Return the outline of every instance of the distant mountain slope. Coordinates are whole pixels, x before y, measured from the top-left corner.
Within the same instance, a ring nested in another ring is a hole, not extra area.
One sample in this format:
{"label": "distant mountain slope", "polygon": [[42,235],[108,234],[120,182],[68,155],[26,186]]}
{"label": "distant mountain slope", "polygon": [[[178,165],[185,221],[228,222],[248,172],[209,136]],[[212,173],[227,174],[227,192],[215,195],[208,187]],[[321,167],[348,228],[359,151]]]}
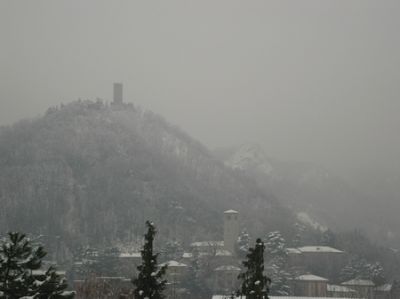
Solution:
{"label": "distant mountain slope", "polygon": [[347,229],[362,228],[366,223],[357,204],[361,202],[361,194],[339,177],[322,168],[309,163],[289,162],[280,161],[269,157],[259,145],[253,144],[245,144],[235,148],[220,150],[215,152],[216,156],[224,162],[226,166],[236,169],[257,180],[260,187],[273,193],[280,199],[283,204],[290,206],[293,210],[298,212],[301,219],[307,215],[323,226],[339,229]]}
{"label": "distant mountain slope", "polygon": [[221,214],[224,209],[232,208],[241,211],[244,226],[256,233],[262,233],[273,228],[290,231],[294,220],[289,210],[281,207],[271,196],[266,196],[254,181],[224,166],[202,145],[152,112],[145,112],[130,105],[110,106],[101,102],[79,101],[51,109],[42,117],[32,120],[24,120],[12,126],[0,128],[0,226],[2,231],[18,229],[53,236],[59,235],[69,243],[105,243],[121,241],[131,241],[142,234],[144,221],[151,218],[157,223],[164,237],[175,237],[187,243],[195,239],[221,237],[222,223]]}

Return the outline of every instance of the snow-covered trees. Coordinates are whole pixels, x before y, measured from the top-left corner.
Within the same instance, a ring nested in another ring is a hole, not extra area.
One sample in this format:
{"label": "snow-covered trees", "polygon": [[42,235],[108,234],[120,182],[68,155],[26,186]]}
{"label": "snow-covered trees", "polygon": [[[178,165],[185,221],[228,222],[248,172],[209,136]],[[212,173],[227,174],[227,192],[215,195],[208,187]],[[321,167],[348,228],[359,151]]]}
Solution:
{"label": "snow-covered trees", "polygon": [[286,296],[290,294],[290,282],[293,277],[290,273],[286,271],[283,265],[279,263],[281,261],[277,260],[276,262],[269,265],[267,271],[268,275],[271,280],[270,289],[270,293],[271,295],[282,296]]}
{"label": "snow-covered trees", "polygon": [[334,233],[329,229],[325,231],[324,231],[321,236],[321,244],[325,246],[335,247],[336,245],[336,237]]}
{"label": "snow-covered trees", "polygon": [[290,283],[291,276],[286,270],[287,259],[286,242],[285,240],[279,231],[274,231],[267,234],[265,243],[267,260],[267,272],[271,280],[270,292],[274,295],[289,295],[290,291]]}
{"label": "snow-covered trees", "polygon": [[274,231],[267,234],[265,242],[265,245],[267,257],[271,258],[284,257],[287,255],[286,248],[286,242],[285,240],[279,231]]}
{"label": "snow-covered trees", "polygon": [[265,246],[261,239],[258,238],[254,248],[249,248],[249,251],[247,255],[247,260],[243,261],[243,265],[246,271],[242,273],[237,277],[241,280],[241,286],[237,294],[241,296],[246,296],[247,299],[261,299],[268,298],[268,293],[269,289],[270,279],[264,275],[264,254]]}
{"label": "snow-covered trees", "polygon": [[250,236],[246,229],[244,229],[240,234],[238,237],[237,244],[237,251],[239,256],[241,257],[245,257],[250,247]]}
{"label": "snow-covered trees", "polygon": [[145,237],[145,242],[142,250],[141,251],[142,260],[142,264],[137,267],[139,273],[136,279],[133,280],[133,284],[136,286],[134,292],[135,298],[160,299],[166,298],[163,294],[163,290],[165,289],[167,281],[163,279],[167,268],[167,266],[164,266],[158,269],[157,260],[158,254],[153,254],[153,244],[156,231],[154,224],[152,222],[146,221],[147,231]]}
{"label": "snow-covered trees", "polygon": [[50,298],[55,299],[70,298],[74,298],[74,293],[65,291],[67,285],[65,281],[61,276],[57,274],[55,269],[51,267],[46,271],[41,271],[42,261],[46,254],[42,246],[35,244],[23,234],[17,233],[9,233],[7,238],[2,240],[0,250],[0,290],[1,298],[12,299],[22,298],[39,299],[46,299]]}
{"label": "snow-covered trees", "polygon": [[372,264],[371,263],[369,268],[370,278],[376,285],[380,285],[384,283],[386,279],[385,278],[385,272],[383,267],[380,262],[376,262]]}
{"label": "snow-covered trees", "polygon": [[356,279],[369,279],[373,281],[377,285],[383,284],[385,281],[385,277],[384,270],[382,266],[379,262],[372,263],[372,264],[368,262],[364,259],[354,256],[349,261],[345,267],[341,270],[340,277],[342,281],[358,278]]}

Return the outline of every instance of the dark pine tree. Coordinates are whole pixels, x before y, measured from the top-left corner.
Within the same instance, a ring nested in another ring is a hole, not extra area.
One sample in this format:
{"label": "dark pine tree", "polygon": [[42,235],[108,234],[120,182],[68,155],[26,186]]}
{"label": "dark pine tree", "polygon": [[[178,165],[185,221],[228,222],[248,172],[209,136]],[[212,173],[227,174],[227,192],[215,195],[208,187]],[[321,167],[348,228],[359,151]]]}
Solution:
{"label": "dark pine tree", "polygon": [[246,270],[238,276],[238,279],[241,280],[241,287],[238,292],[238,296],[243,296],[247,299],[267,299],[269,289],[270,279],[264,275],[264,254],[265,246],[263,242],[258,237],[254,248],[249,248],[249,252],[247,255],[247,260],[242,263]]}
{"label": "dark pine tree", "polygon": [[137,278],[132,281],[135,287],[134,294],[136,298],[161,299],[166,298],[163,294],[163,290],[165,289],[167,281],[163,279],[167,268],[167,265],[159,268],[157,264],[157,260],[158,254],[153,253],[153,244],[156,231],[153,222],[146,221],[147,231],[145,237],[145,242],[142,250],[141,251],[142,260],[142,264],[137,267],[139,273]]}
{"label": "dark pine tree", "polygon": [[67,285],[64,279],[56,273],[55,269],[51,267],[46,271],[39,271],[42,265],[42,259],[45,257],[46,253],[41,245],[33,244],[24,234],[16,233],[9,233],[7,238],[2,240],[0,250],[0,297],[7,299],[27,298],[44,299],[53,298],[51,299],[73,298],[75,293],[65,291]]}

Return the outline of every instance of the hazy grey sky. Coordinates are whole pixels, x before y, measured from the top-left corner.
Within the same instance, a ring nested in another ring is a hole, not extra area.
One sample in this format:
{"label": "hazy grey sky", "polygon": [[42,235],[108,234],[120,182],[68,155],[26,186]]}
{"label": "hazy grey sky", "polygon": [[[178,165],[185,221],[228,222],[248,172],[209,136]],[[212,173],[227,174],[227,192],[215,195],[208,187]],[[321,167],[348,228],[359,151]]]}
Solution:
{"label": "hazy grey sky", "polygon": [[113,81],[123,81],[126,99],[163,115],[211,148],[255,140],[263,145],[270,155],[285,159],[313,161],[339,171],[349,171],[360,167],[400,169],[400,142],[399,138],[400,118],[400,0],[278,1],[239,1],[231,0],[187,1],[11,1],[1,0],[0,6],[0,124],[9,124],[21,118],[35,116],[43,112],[49,106],[82,98],[111,98]]}

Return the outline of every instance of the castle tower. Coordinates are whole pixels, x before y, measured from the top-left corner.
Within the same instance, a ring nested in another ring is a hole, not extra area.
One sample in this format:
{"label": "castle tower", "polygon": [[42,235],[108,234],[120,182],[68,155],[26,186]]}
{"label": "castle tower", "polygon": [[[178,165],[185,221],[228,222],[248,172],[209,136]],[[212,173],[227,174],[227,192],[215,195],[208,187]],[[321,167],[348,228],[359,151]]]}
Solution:
{"label": "castle tower", "polygon": [[233,255],[235,252],[235,248],[236,244],[239,234],[239,214],[237,211],[233,210],[228,210],[224,212],[224,249],[230,251]]}
{"label": "castle tower", "polygon": [[113,104],[122,104],[123,102],[123,84],[121,83],[114,83],[113,86]]}

